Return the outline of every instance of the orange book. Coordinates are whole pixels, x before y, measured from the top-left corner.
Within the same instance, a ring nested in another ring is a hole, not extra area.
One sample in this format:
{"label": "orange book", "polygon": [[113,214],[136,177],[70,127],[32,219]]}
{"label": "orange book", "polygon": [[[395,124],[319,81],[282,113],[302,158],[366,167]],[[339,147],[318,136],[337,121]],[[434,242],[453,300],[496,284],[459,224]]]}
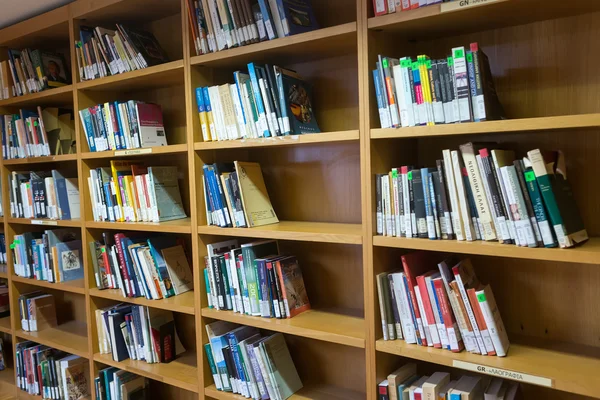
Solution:
{"label": "orange book", "polygon": [[476,289],[470,288],[466,290],[477,324],[482,335],[486,350],[488,355],[492,356],[497,355],[493,345],[487,326],[477,299]]}
{"label": "orange book", "polygon": [[300,268],[296,257],[290,256],[276,261],[276,268],[287,318],[293,317],[311,308]]}

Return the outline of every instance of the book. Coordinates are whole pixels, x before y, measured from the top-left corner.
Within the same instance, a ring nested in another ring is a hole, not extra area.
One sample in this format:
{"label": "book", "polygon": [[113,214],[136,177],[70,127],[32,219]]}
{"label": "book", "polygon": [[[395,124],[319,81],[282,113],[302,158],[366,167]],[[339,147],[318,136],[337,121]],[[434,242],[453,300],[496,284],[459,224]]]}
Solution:
{"label": "book", "polygon": [[244,162],[236,161],[235,164],[242,202],[244,209],[245,219],[249,227],[262,226],[277,223],[279,221],[271,204],[261,170],[260,164],[256,163]]}
{"label": "book", "polygon": [[150,181],[150,185],[153,189],[151,191],[155,200],[156,208],[154,215],[153,222],[160,222],[186,218],[187,216],[184,210],[179,187],[177,167],[170,167],[166,166],[156,167],[148,167],[148,176]]}
{"label": "book", "polygon": [[281,293],[284,304],[287,318],[291,318],[311,308],[307,292],[297,258],[292,256],[276,260],[276,269],[279,280]]}

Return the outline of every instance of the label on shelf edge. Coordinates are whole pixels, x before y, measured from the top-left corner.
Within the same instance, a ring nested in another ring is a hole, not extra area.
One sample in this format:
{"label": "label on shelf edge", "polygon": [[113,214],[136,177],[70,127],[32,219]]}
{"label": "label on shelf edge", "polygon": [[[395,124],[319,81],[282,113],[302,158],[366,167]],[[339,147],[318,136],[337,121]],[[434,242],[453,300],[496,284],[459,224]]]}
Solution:
{"label": "label on shelf edge", "polygon": [[440,11],[442,13],[461,10],[466,8],[475,7],[491,3],[507,1],[505,0],[457,0],[450,2],[442,3]]}
{"label": "label on shelf edge", "polygon": [[453,360],[453,367],[498,377],[547,387],[553,387],[553,380],[548,378],[503,369],[457,360]]}
{"label": "label on shelf edge", "polygon": [[58,225],[58,222],[53,220],[45,220],[33,219],[32,221],[31,219],[31,224],[36,225]]}
{"label": "label on shelf edge", "polygon": [[133,149],[117,151],[114,152],[114,155],[117,156],[138,155],[141,154],[148,154],[152,153],[152,148],[143,148],[141,149]]}

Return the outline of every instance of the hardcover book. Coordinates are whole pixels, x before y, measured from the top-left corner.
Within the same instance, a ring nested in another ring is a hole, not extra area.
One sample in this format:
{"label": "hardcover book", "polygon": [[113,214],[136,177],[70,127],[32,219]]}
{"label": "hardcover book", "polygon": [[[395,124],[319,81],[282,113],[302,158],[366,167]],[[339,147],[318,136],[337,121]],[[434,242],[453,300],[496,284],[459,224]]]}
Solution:
{"label": "hardcover book", "polygon": [[59,277],[58,281],[63,282],[81,279],[84,278],[82,246],[81,240],[74,240],[72,241],[56,243],[56,250],[58,258],[59,273]]}
{"label": "hardcover book", "polygon": [[311,308],[301,270],[297,258],[292,256],[277,261],[276,264],[278,275],[280,279],[281,289],[286,310],[286,314],[291,318]]}
{"label": "hardcover book", "polygon": [[183,248],[180,244],[169,248],[164,248],[161,250],[175,293],[178,295],[193,289],[193,275]]}
{"label": "hardcover book", "polygon": [[138,125],[138,129],[141,141],[141,146],[145,147],[166,146],[167,144],[163,119],[163,113],[160,105],[147,103],[138,102],[136,105],[138,119],[136,121]]}
{"label": "hardcover book", "polygon": [[318,133],[321,131],[318,125],[313,107],[312,92],[312,88],[310,84],[303,80],[303,78],[294,71],[288,70],[281,68],[282,86],[279,90],[282,90],[286,106],[286,111],[289,116],[291,133],[293,134]]}

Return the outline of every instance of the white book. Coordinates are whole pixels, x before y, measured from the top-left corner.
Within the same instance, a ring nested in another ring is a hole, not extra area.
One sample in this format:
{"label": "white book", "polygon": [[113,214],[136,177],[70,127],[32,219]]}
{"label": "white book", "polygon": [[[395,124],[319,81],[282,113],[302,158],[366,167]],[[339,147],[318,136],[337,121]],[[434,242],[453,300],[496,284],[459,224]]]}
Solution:
{"label": "white book", "polygon": [[222,109],[219,95],[217,86],[208,87],[209,96],[216,133],[216,140],[223,141],[221,140],[226,140],[225,124],[223,118]]}
{"label": "white book", "polygon": [[277,4],[277,0],[268,0],[268,2],[270,9],[273,22],[275,26],[275,30],[278,38],[282,38],[286,36],[283,25],[280,11]]}
{"label": "white book", "polygon": [[412,317],[408,302],[409,301],[404,280],[404,273],[399,272],[394,274],[393,272],[392,277],[395,297],[397,304],[404,340],[408,343],[417,343],[414,323]]}
{"label": "white book", "polygon": [[443,349],[450,349],[450,342],[448,336],[448,332],[445,326],[438,303],[436,300],[437,296],[434,292],[434,289],[432,283],[432,279],[439,277],[439,273],[434,273],[436,274],[425,276],[425,283],[427,288],[429,299],[431,304],[435,322],[435,325],[437,329],[441,344]]}
{"label": "white book", "polygon": [[[463,281],[463,277],[459,274],[454,274],[455,278],[458,285],[460,294],[462,298],[469,320],[471,323],[476,341],[482,355],[487,355],[487,350],[480,330],[478,325],[466,291],[465,285]],[[469,259],[464,260],[460,263],[470,263]]]}
{"label": "white book", "polygon": [[461,216],[462,220],[462,226],[464,230],[464,236],[467,241],[471,241],[475,240],[475,234],[467,200],[467,196],[462,176],[458,151],[451,151],[452,165],[452,169],[453,169]]}
{"label": "white book", "polygon": [[261,350],[260,345],[256,345],[253,349],[257,363],[258,363],[270,399],[275,400],[278,398],[271,381],[270,375],[267,370],[266,363],[263,357],[263,353]]}
{"label": "white book", "polygon": [[453,165],[451,157],[450,150],[447,149],[443,151],[444,172],[451,209],[451,226],[455,234],[458,241],[462,241],[465,240],[464,233],[464,228],[456,185],[455,182],[455,176],[453,170]]}
{"label": "white book", "polygon": [[499,190],[500,190],[504,200],[505,211],[508,217],[507,223],[511,239],[515,240],[515,244],[520,246],[525,244],[521,244],[517,235],[513,215],[510,207],[510,203],[508,195],[508,187],[503,174],[500,168],[498,157],[498,150],[492,150],[491,153],[492,159],[499,185]]}
{"label": "white book", "polygon": [[[428,320],[426,315],[424,306],[418,285],[415,285],[414,290],[416,296],[422,323],[428,347],[434,347],[434,340],[436,343],[440,343],[439,336],[437,333],[437,327],[431,328]],[[434,338],[434,334],[437,339],[436,341]]]}
{"label": "white book", "polygon": [[484,288],[476,292],[479,305],[488,329],[496,354],[501,357],[506,356],[510,343],[499,311],[492,291],[490,286],[487,284]]}
{"label": "white book", "polygon": [[388,14],[391,13],[395,13],[396,11],[395,0],[387,0],[388,6]]}
{"label": "white book", "polygon": [[521,246],[537,247],[537,242],[531,225],[531,221],[528,216],[523,197],[514,166],[505,166],[500,168],[504,180],[506,185],[508,199],[511,206],[511,210],[514,210],[513,215],[515,229],[518,240]]}
{"label": "white book", "polygon": [[400,211],[400,207],[398,174],[398,170],[394,167],[392,170],[392,199],[394,206],[393,220],[395,236],[400,237],[401,235],[401,224],[400,220],[401,218]]}

